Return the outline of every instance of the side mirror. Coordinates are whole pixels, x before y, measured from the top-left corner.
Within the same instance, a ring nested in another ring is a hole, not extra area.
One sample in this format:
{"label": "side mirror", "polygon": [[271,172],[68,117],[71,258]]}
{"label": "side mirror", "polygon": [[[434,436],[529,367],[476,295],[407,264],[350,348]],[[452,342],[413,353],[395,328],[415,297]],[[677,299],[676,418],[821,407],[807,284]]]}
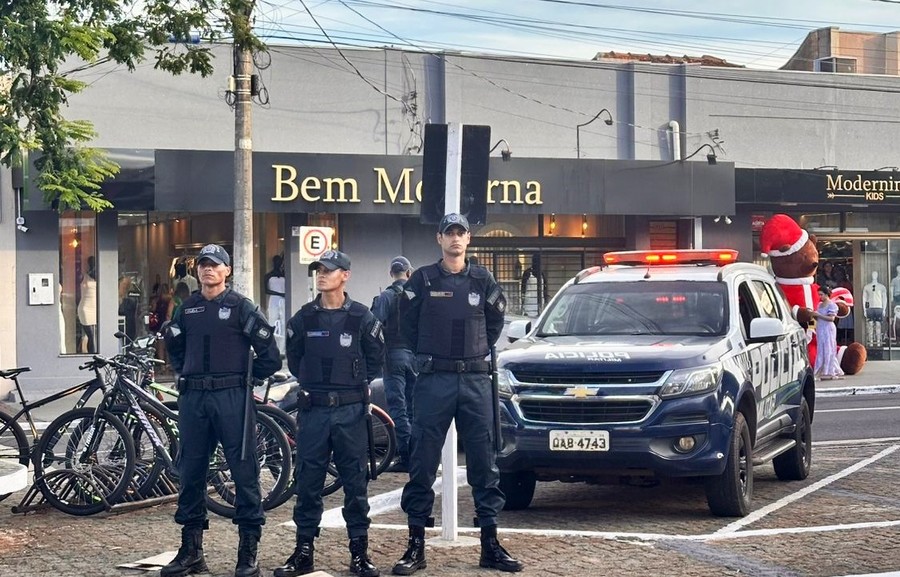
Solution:
{"label": "side mirror", "polygon": [[531,331],[531,320],[516,320],[509,323],[507,330],[507,340],[511,343],[524,337]]}
{"label": "side mirror", "polygon": [[785,337],[786,333],[782,321],[774,318],[756,318],[751,320],[749,334],[748,343],[774,342]]}

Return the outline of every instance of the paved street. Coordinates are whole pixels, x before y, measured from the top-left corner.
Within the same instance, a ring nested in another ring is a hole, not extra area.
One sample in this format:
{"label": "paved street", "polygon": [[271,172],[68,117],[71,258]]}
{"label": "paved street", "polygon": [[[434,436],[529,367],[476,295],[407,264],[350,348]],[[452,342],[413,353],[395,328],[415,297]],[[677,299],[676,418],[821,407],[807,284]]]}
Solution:
{"label": "paved street", "polygon": [[[811,477],[802,483],[778,482],[770,466],[757,468],[753,514],[740,520],[710,517],[700,484],[667,482],[656,487],[606,486],[553,483],[539,484],[533,504],[528,510],[504,513],[501,519],[504,544],[527,564],[523,575],[657,575],[685,577],[734,575],[767,576],[839,576],[900,571],[900,501],[895,492],[900,483],[900,443],[890,438],[876,443],[816,443]],[[71,517],[49,508],[21,516],[9,511],[23,497],[21,491],[0,504],[0,576],[41,576],[49,574],[107,576],[139,575],[145,572],[117,567],[178,548],[180,534],[172,521],[174,503],[83,518]],[[396,506],[404,475],[387,473],[371,486],[374,523],[371,536],[373,559],[385,575],[405,547],[405,519]],[[900,390],[900,363],[869,362],[862,374],[820,384],[821,397]],[[346,535],[340,524],[340,493],[326,499],[326,522],[317,546],[318,567],[332,575],[347,575]],[[428,546],[429,567],[421,575],[467,576],[493,573],[477,568],[478,545],[447,547],[438,539]],[[293,538],[290,504],[269,513],[260,559],[266,576],[291,553]],[[205,545],[212,575],[231,575],[235,559],[236,530],[229,520],[212,518]],[[476,537],[471,525],[472,502],[466,486],[460,486],[460,535]]]}

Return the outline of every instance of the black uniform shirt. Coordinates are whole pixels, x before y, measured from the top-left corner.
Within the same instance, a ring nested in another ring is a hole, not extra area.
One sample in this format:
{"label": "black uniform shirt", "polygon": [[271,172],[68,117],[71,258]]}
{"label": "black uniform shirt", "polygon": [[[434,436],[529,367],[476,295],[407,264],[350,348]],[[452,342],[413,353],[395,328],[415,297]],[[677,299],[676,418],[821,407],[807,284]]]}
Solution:
{"label": "black uniform shirt", "polygon": [[[366,380],[370,381],[378,377],[383,360],[384,344],[381,324],[371,312],[367,310],[360,325],[360,344],[362,354],[365,358],[366,370]],[[301,308],[287,321],[286,342],[286,356],[290,372],[299,379],[301,362],[305,352],[305,337],[306,333]],[[324,331],[339,330],[344,327],[347,315],[353,301],[344,292],[344,304],[338,309],[326,309],[321,306],[321,295],[318,295],[312,305],[313,309],[318,316],[318,329]],[[328,383],[301,383],[304,389],[315,392],[328,392]]]}

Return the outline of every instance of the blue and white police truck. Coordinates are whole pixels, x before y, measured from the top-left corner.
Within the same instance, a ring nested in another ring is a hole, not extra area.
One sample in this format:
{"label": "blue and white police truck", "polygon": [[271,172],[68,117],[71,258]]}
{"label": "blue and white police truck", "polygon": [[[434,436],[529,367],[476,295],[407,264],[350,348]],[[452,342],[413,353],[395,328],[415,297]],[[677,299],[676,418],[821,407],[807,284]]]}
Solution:
{"label": "blue and white police truck", "polygon": [[761,266],[739,262],[735,250],[677,250],[669,251],[624,251],[604,254],[605,265],[584,270],[566,283],[536,320],[512,321],[506,334],[511,344],[498,355],[498,370],[503,446],[497,458],[508,509],[524,509],[532,502],[537,480],[599,483],[683,477],[702,477],[711,513],[721,516],[746,516],[751,508],[754,466],[772,462],[779,480],[805,480],[811,468],[811,427],[815,404],[815,383],[807,352],[807,332],[792,318],[790,308],[771,274]]}

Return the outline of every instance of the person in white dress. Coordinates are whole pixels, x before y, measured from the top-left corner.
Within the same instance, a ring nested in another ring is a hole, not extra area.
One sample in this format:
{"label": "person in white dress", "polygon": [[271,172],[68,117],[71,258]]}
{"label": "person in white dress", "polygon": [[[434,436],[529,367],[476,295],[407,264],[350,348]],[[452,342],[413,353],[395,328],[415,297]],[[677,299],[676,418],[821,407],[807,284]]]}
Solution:
{"label": "person in white dress", "polygon": [[838,311],[838,305],[831,298],[831,290],[825,286],[819,286],[818,290],[820,302],[814,314],[816,321],[816,332],[817,346],[815,367],[814,372],[817,377],[827,380],[843,378],[844,374],[837,356],[837,328],[835,322]]}
{"label": "person in white dress", "polygon": [[282,255],[275,255],[272,259],[273,268],[265,277],[265,291],[268,297],[267,310],[267,320],[273,325],[276,344],[282,355],[285,351],[285,297],[286,283]]}

